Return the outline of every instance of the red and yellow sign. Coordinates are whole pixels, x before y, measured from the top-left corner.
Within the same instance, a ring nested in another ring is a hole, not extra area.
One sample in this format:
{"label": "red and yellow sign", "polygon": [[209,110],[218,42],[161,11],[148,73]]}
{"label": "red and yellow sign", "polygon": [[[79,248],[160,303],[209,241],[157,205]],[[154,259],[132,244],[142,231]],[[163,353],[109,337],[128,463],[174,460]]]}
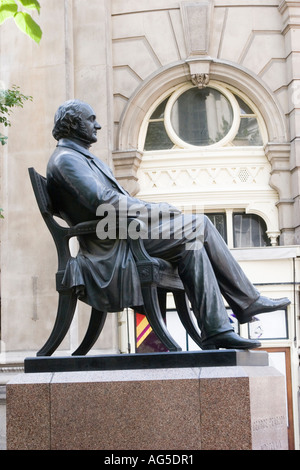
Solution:
{"label": "red and yellow sign", "polygon": [[148,322],[147,318],[143,315],[138,313],[136,315],[136,346],[139,347],[152,331],[152,329]]}

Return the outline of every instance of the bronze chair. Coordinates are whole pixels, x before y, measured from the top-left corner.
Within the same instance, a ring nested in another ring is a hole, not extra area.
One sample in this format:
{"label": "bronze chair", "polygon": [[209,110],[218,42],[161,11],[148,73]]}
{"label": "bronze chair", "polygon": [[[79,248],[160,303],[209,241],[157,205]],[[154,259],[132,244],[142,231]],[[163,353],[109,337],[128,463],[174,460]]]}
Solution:
{"label": "bronze chair", "polygon": [[[144,305],[142,307],[150,325],[157,336],[169,351],[181,351],[180,347],[171,336],[165,323],[166,305],[166,296],[168,292],[172,292],[178,314],[182,323],[190,337],[201,347],[201,340],[193,319],[182,283],[175,268],[169,263],[161,259],[150,257],[146,251],[141,239],[129,240],[136,263],[140,279]],[[47,183],[46,178],[37,173],[34,168],[29,168],[29,173],[33,189],[40,212],[53,238],[56,247],[58,259],[58,269],[56,275],[56,288],[59,297],[56,318],[51,334],[42,348],[37,352],[37,356],[51,356],[61,343],[66,335],[73,319],[77,301],[75,290],[66,288],[62,285],[62,281],[67,263],[71,256],[69,245],[69,240],[73,237],[82,236],[96,232],[96,227],[99,220],[84,222],[71,227],[64,227],[55,220],[55,216],[61,218],[60,214],[56,214],[47,190]],[[96,342],[103,328],[108,313],[92,308],[90,320],[86,333],[80,345],[72,355],[77,356],[86,355]]]}

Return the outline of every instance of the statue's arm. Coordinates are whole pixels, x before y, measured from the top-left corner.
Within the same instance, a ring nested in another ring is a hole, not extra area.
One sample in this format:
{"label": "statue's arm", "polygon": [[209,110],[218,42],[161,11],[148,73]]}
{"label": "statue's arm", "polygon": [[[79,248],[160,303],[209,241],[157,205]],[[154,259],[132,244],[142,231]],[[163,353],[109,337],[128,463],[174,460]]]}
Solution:
{"label": "statue's arm", "polygon": [[158,204],[146,202],[131,196],[127,193],[123,194],[117,189],[112,188],[105,184],[105,178],[102,179],[97,172],[93,171],[86,160],[82,158],[76,158],[66,152],[59,156],[52,167],[52,175],[57,185],[63,185],[68,192],[90,211],[96,213],[100,206],[112,206],[118,215],[120,209],[122,212],[121,216],[130,217],[134,216],[136,212],[149,213],[159,209],[170,212],[179,213],[180,211],[166,203]]}

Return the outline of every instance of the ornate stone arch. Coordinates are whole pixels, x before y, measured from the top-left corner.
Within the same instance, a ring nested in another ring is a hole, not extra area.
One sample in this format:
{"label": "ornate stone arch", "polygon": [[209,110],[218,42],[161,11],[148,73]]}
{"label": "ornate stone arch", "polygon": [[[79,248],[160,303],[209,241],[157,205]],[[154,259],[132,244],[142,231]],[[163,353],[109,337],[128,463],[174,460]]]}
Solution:
{"label": "ornate stone arch", "polygon": [[247,69],[235,63],[205,57],[201,59],[197,58],[173,63],[156,71],[138,87],[128,102],[122,114],[119,125],[117,139],[117,147],[113,153],[113,158],[116,175],[123,185],[133,194],[138,193],[138,186],[136,174],[142,158],[142,151],[138,147],[139,135],[142,123],[150,107],[162,94],[176,86],[192,81],[196,83],[206,82],[210,79],[221,81],[238,89],[250,98],[261,114],[267,129],[268,139],[266,154],[272,166],[271,180],[270,184],[280,193],[285,191],[279,185],[279,179],[275,177],[272,182],[272,174],[277,172],[279,159],[281,171],[287,171],[288,167],[289,154],[287,150],[288,135],[285,117],[274,95],[260,78]]}

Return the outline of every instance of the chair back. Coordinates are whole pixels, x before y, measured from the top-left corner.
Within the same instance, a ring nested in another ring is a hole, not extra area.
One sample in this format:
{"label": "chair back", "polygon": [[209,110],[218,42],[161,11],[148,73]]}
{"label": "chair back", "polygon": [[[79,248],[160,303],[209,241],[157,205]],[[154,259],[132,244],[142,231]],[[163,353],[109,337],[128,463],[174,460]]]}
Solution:
{"label": "chair back", "polygon": [[33,189],[41,214],[50,214],[52,217],[54,214],[52,204],[47,188],[47,182],[46,178],[41,175],[33,168],[29,168],[29,173]]}
{"label": "chair back", "polygon": [[57,249],[59,271],[64,270],[67,262],[70,257],[69,240],[69,228],[63,227],[56,222],[54,216],[60,217],[60,215],[56,214],[53,208],[50,196],[47,189],[47,179],[41,175],[33,168],[29,168],[29,173],[31,182],[37,203],[42,216],[50,232],[51,233]]}

